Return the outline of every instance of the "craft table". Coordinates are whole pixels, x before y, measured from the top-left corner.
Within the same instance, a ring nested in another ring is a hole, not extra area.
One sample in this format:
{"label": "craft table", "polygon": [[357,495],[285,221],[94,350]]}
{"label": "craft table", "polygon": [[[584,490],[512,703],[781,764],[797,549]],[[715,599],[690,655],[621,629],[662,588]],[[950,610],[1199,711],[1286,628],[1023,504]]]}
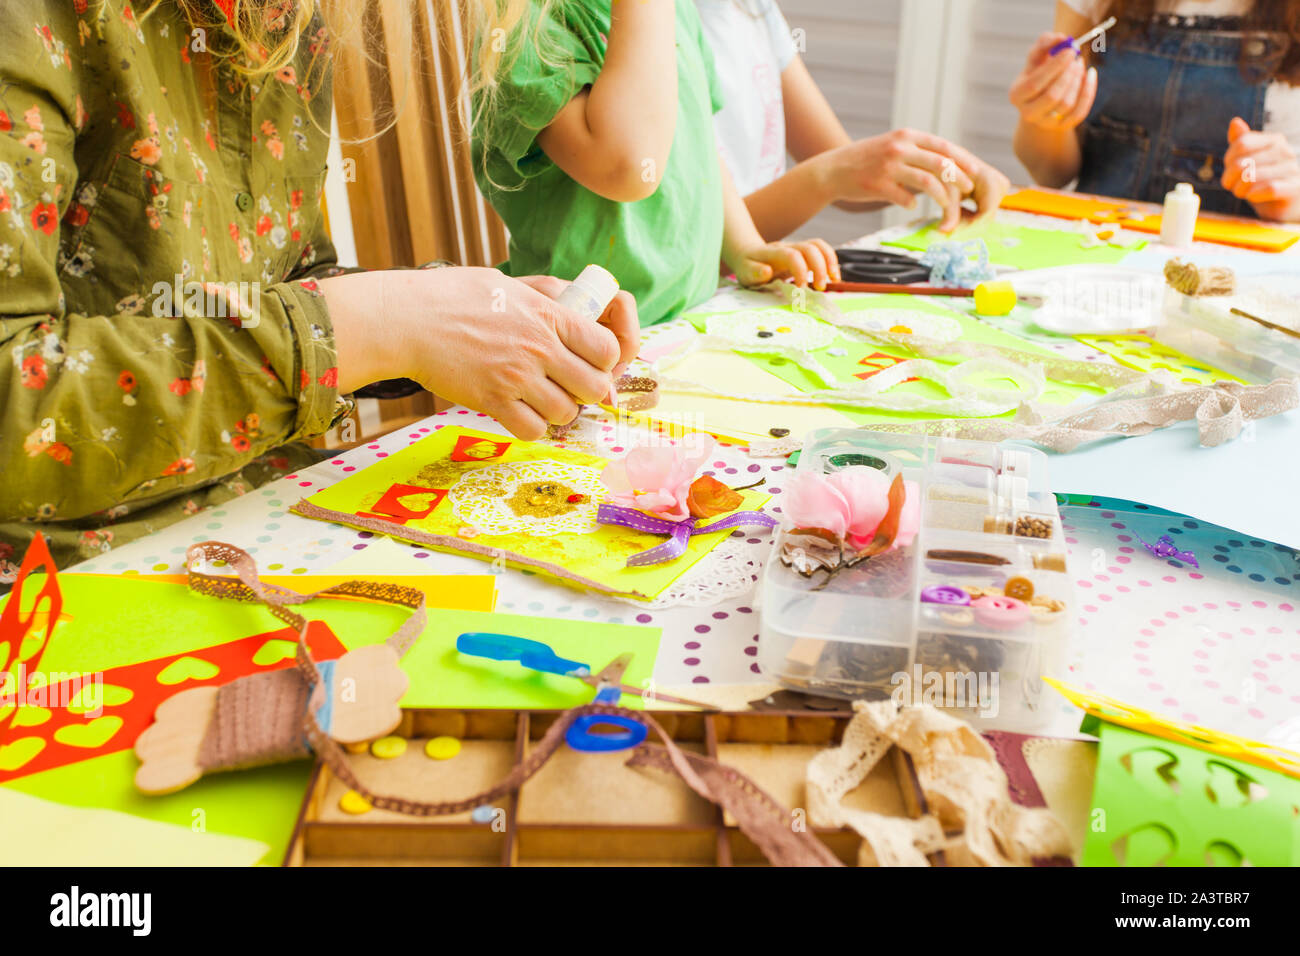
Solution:
{"label": "craft table", "polygon": [[[1300,555],[1287,546],[1162,509],[1158,493],[1139,503],[1090,497],[1102,493],[1124,498],[1124,476],[1150,466],[1187,482],[1193,495],[1202,476],[1204,493],[1214,495],[1218,472],[1203,465],[1211,456],[1236,455],[1255,463],[1233,469],[1236,496],[1278,495],[1264,469],[1291,482],[1300,469],[1297,413],[1282,421],[1261,423],[1249,442],[1212,450],[1198,448],[1194,431],[1179,428],[1053,459],[1053,489],[1077,493],[1061,510],[1081,610],[1065,680],[1183,719],[1295,748],[1300,742],[1300,616],[1294,612],[1300,590]],[[427,551],[362,532],[291,515],[293,503],[450,425],[501,432],[485,415],[454,407],[125,546],[66,571],[145,575],[184,572],[184,555],[190,544],[215,538],[251,552],[264,573],[300,575],[307,591],[312,573],[484,573],[486,563],[467,557]],[[497,610],[516,614],[658,626],[664,631],[653,679],[661,688],[763,681],[756,662],[759,633],[753,585],[770,548],[770,535],[735,532],[712,580],[695,574],[694,602],[659,608],[582,592],[509,569],[499,574]],[[746,484],[764,477],[772,511],[780,513],[782,486],[791,473],[781,459],[752,458],[745,447],[720,442],[707,470],[730,484]],[[572,447],[617,456],[636,438],[628,427],[603,412],[587,417],[571,439]],[[1072,458],[1090,458],[1127,463],[1102,489],[1071,481]],[[1200,569],[1149,555],[1140,544],[1168,533],[1200,557]],[[1045,733],[1075,735],[1081,714],[1062,701]],[[1062,230],[1075,228],[1064,220],[1003,212],[1002,219]],[[869,246],[907,231],[894,229],[862,240]],[[1210,246],[1209,251],[1245,261],[1256,256]],[[1300,264],[1300,247],[1293,247],[1285,261]],[[1141,450],[1159,446],[1159,461]],[[1059,343],[1077,356],[1082,345]],[[1151,256],[1149,265],[1157,270],[1164,257]]]}

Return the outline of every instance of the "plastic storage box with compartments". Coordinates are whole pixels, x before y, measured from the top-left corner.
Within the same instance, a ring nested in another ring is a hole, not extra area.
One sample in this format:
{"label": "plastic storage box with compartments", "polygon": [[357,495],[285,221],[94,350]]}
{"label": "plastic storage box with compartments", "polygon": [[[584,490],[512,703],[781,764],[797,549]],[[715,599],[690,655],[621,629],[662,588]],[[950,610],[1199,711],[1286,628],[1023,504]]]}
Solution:
{"label": "plastic storage box with compartments", "polygon": [[763,575],[759,659],[763,672],[786,686],[819,695],[873,699],[889,696],[941,705],[987,729],[1033,729],[1047,720],[1044,677],[1059,670],[1074,620],[1074,595],[1056,501],[1048,487],[1046,454],[1023,446],[934,437],[884,434],[834,428],[809,434],[796,468],[829,472],[860,464],[915,482],[921,498],[921,528],[911,543],[834,572],[802,573],[782,560],[789,524],[780,530]]}
{"label": "plastic storage box with compartments", "polygon": [[1230,296],[1188,296],[1166,288],[1163,308],[1164,324],[1154,333],[1160,341],[1206,361],[1249,382],[1268,382],[1283,377],[1300,378],[1300,274],[1287,274],[1244,279],[1248,291]]}

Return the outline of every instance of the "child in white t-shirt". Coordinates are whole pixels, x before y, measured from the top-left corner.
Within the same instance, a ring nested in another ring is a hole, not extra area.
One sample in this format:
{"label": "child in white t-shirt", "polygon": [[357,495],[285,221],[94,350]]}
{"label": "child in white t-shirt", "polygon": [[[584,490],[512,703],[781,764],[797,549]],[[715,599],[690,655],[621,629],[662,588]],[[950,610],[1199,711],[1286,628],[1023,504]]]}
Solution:
{"label": "child in white t-shirt", "polygon": [[[850,138],[796,52],[789,27],[774,0],[695,0],[716,64],[725,106],[714,118],[719,148],[763,238],[770,242],[788,235],[829,204],[865,211],[893,203],[912,209],[917,194],[931,195],[943,209],[941,228],[948,232],[961,222],[963,200],[974,200],[978,216],[994,211],[1010,186],[1006,177],[962,148],[934,135],[903,129],[855,142]],[[797,160],[793,169],[786,169],[787,151]]]}

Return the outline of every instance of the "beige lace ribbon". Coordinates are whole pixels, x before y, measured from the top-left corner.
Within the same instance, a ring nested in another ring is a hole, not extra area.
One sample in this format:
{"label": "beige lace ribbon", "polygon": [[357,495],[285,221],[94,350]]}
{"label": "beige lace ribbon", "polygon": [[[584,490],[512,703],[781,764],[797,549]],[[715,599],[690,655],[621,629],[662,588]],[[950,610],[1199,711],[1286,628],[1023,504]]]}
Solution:
{"label": "beige lace ribbon", "polygon": [[[926,854],[942,848],[955,865],[1029,866],[1036,857],[1069,856],[1072,847],[1062,824],[1047,809],[1019,807],[1010,800],[1007,781],[990,745],[967,724],[929,705],[901,707],[887,701],[854,703],[855,716],[847,726],[840,747],[821,752],[808,765],[806,785],[811,820],[818,826],[849,826],[865,839],[859,858],[862,865],[927,866]],[[893,744],[910,754],[930,812],[912,821],[843,806],[842,799],[865,779]],[[957,837],[945,837],[945,831],[961,830]]]}
{"label": "beige lace ribbon", "polygon": [[1300,380],[1283,378],[1262,386],[1227,382],[1135,398],[1118,398],[1100,403],[1084,411],[1054,420],[1044,420],[1042,405],[1023,405],[1013,419],[952,419],[923,422],[872,424],[870,430],[894,433],[925,434],[991,441],[1026,439],[1056,452],[1069,452],[1083,444],[1111,437],[1135,437],[1188,420],[1196,420],[1201,446],[1213,447],[1237,438],[1246,422],[1261,419],[1300,407]]}

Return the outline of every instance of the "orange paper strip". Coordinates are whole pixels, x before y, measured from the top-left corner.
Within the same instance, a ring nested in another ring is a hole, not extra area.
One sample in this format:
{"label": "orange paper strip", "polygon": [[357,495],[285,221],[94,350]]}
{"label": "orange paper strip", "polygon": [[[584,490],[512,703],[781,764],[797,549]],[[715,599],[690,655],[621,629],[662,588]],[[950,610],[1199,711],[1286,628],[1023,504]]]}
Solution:
{"label": "orange paper strip", "polygon": [[[1117,221],[1123,228],[1135,231],[1158,234],[1161,228],[1162,217],[1159,211],[1146,212],[1141,218],[1128,218],[1125,214],[1135,209],[1134,204],[1088,196],[1054,192],[1030,188],[1010,194],[1002,200],[1001,208],[1067,219],[1101,222]],[[1282,252],[1300,239],[1300,232],[1268,226],[1252,220],[1203,214],[1198,218],[1194,235],[1195,240],[1271,252]]]}

